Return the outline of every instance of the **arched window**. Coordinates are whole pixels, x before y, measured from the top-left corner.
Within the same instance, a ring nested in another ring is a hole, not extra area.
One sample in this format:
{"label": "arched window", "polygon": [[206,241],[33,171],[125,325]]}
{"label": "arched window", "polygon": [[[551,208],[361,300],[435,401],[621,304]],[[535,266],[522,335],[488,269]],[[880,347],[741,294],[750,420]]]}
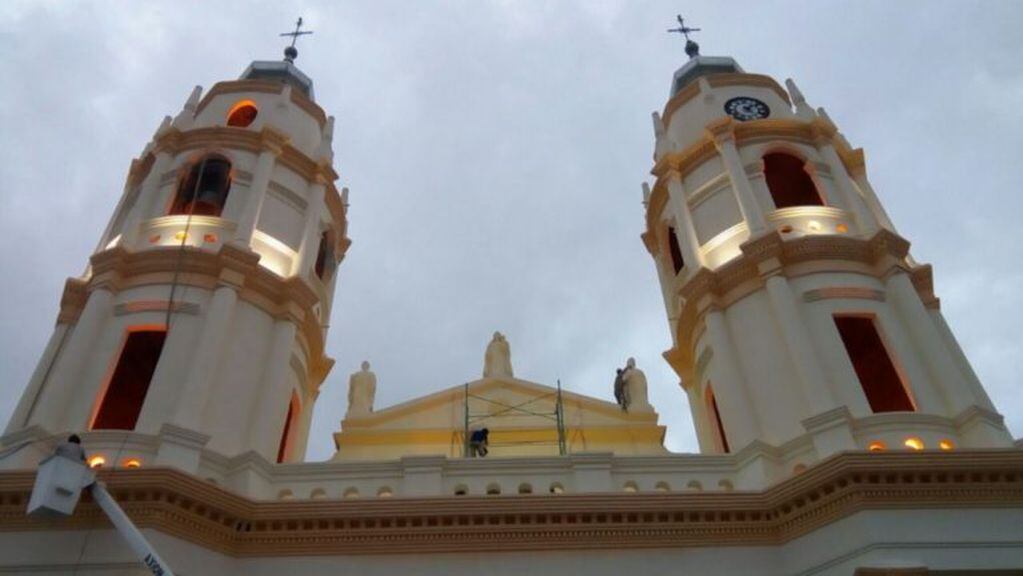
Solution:
{"label": "arched window", "polygon": [[884,412],[914,411],[915,407],[878,331],[873,318],[853,315],[835,315],[834,321],[858,379],[873,413]]}
{"label": "arched window", "polygon": [[252,100],[242,100],[235,104],[228,113],[227,125],[233,127],[247,127],[253,122],[258,114],[258,110],[255,104]]}
{"label": "arched window", "polygon": [[773,200],[777,209],[799,206],[823,206],[824,204],[811,178],[804,168],[804,161],[794,156],[784,153],[773,153],[763,156],[765,177]]}
{"label": "arched window", "polygon": [[276,463],[282,463],[286,461],[290,458],[294,437],[296,430],[296,424],[301,408],[298,397],[293,391],[291,396],[279,446]]}
{"label": "arched window", "polygon": [[705,394],[708,413],[714,424],[718,446],[724,454],[730,452],[729,446],[714,393],[712,387],[708,384]]}
{"label": "arched window", "polygon": [[678,238],[674,227],[668,227],[668,236],[669,250],[673,269],[676,275],[681,271],[684,266],[684,260],[681,251]]}
{"label": "arched window", "polygon": [[336,259],[334,249],[333,235],[329,230],[322,233],[315,264],[315,270],[317,277],[321,279],[324,283],[329,282],[336,268]]}
{"label": "arched window", "polygon": [[166,336],[166,330],[133,329],[128,333],[116,366],[97,409],[90,428],[95,429],[111,429],[134,430],[161,353]]}
{"label": "arched window", "polygon": [[231,185],[231,163],[225,158],[215,155],[205,157],[194,164],[184,179],[180,182],[170,214],[189,214],[211,216],[220,216],[224,207]]}

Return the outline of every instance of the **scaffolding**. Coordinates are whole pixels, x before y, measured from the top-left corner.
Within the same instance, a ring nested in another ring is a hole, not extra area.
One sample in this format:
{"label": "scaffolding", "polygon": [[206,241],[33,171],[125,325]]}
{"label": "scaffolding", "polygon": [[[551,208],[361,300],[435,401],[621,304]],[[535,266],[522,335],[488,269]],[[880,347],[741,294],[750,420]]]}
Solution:
{"label": "scaffolding", "polygon": [[[556,443],[559,455],[567,455],[564,412],[561,383],[558,379],[556,389],[550,393],[535,397],[518,404],[512,405],[476,394],[471,394],[468,382],[464,386],[464,406],[463,457],[471,457],[470,439],[473,427],[478,425],[489,419],[513,417],[525,415],[539,417],[552,421],[556,427],[557,437]],[[543,440],[520,440],[496,443],[488,442],[489,447],[533,445],[554,445],[554,442]],[[498,409],[493,412],[475,414],[470,411],[470,399],[477,399]],[[550,412],[543,412],[529,408],[529,406],[554,396],[554,410]]]}

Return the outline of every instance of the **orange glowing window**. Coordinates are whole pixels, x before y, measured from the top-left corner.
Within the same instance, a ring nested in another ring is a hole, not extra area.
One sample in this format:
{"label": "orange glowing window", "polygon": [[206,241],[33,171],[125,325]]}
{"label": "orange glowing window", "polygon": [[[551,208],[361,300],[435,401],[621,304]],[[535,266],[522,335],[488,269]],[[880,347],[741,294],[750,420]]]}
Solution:
{"label": "orange glowing window", "polygon": [[905,440],[904,443],[905,446],[910,449],[919,451],[924,449],[924,445],[923,441],[919,438],[915,437],[910,437]]}
{"label": "orange glowing window", "polygon": [[944,451],[949,451],[955,448],[954,444],[951,440],[947,439],[943,439],[939,441],[939,448]]}
{"label": "orange glowing window", "polygon": [[868,446],[868,451],[874,452],[878,452],[883,451],[886,449],[884,442],[880,441],[871,441]]}
{"label": "orange glowing window", "polygon": [[136,458],[127,458],[122,464],[123,467],[133,469],[140,468],[142,464],[140,460]]}
{"label": "orange glowing window", "polygon": [[88,464],[90,468],[97,468],[102,467],[105,463],[105,458],[99,455],[95,455],[88,459]]}
{"label": "orange glowing window", "polygon": [[242,100],[234,105],[228,113],[227,125],[234,127],[246,127],[250,125],[258,115],[258,110],[253,101],[249,100]]}

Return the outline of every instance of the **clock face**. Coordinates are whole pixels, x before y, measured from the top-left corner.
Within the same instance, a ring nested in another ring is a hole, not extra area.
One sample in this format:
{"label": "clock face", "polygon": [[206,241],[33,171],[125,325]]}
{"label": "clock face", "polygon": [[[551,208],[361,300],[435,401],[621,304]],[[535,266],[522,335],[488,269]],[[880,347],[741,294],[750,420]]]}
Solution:
{"label": "clock face", "polygon": [[737,120],[744,121],[767,118],[770,113],[769,107],[763,102],[755,98],[742,96],[729,99],[724,105],[724,111]]}

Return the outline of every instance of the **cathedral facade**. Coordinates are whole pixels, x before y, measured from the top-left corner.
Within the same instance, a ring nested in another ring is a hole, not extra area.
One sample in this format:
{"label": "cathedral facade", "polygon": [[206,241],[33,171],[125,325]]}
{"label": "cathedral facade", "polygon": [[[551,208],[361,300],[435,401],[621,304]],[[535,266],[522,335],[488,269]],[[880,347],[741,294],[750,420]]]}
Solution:
{"label": "cathedral facade", "polygon": [[90,465],[176,574],[508,574],[533,573],[858,574],[1008,574],[1023,571],[1023,452],[1013,440],[942,316],[928,265],[916,262],[870,184],[862,150],[853,148],[822,108],[812,108],[793,82],[745,72],[733,58],[702,56],[691,41],[688,61],[674,75],[665,108],[654,114],[653,185],[644,185],[644,242],[657,271],[673,344],[664,354],[688,397],[701,453],[670,453],[641,368],[631,361],[619,374],[613,403],[515,377],[509,342],[496,332],[474,380],[392,407],[373,406],[377,381],[368,363],[350,378],[349,404],[329,462],[304,462],[313,404],[333,362],[323,351],[338,268],[349,246],[347,196],[333,167],[333,121],[315,101],[312,81],[294,65],[294,51],[281,62],[253,62],[239,78],[192,92],[178,115],[166,118],[128,172],[123,194],[82,276],[68,279],[53,334],[0,440],[0,574],[147,574],[93,502],[83,501],[73,516],[55,522],[25,515],[37,464],[72,432],[81,435]]}

